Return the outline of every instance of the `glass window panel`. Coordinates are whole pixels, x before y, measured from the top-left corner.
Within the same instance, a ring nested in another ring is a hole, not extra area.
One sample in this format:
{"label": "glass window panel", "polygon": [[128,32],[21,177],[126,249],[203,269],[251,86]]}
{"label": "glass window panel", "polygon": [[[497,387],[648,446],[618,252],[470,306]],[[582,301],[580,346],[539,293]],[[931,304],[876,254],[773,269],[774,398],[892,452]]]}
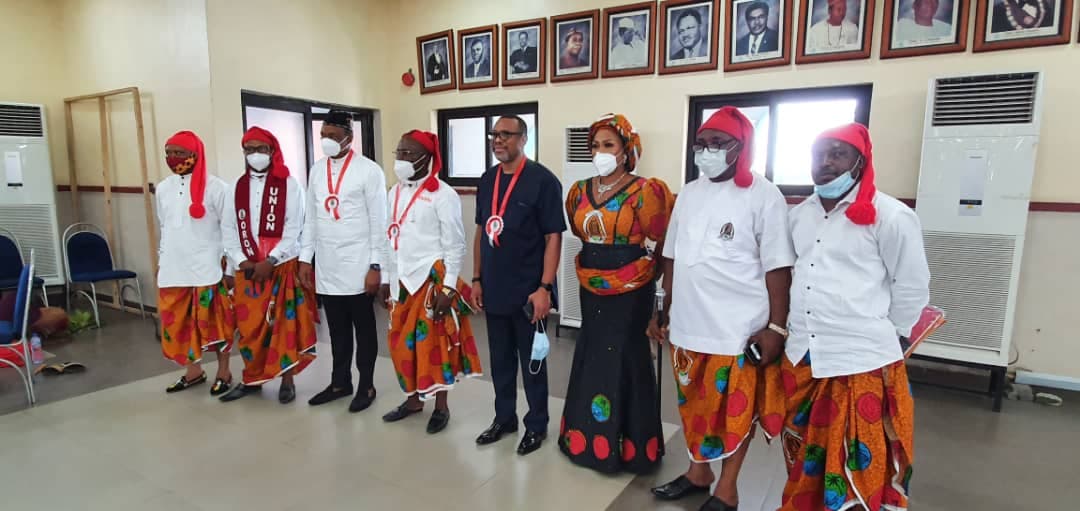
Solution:
{"label": "glass window panel", "polygon": [[[536,114],[516,114],[526,122],[528,136],[526,142],[524,150],[526,157],[535,162],[537,157],[536,152],[536,140],[537,135],[536,126]],[[494,126],[500,116],[489,117],[490,126]],[[491,153],[491,162],[497,161],[493,153]]]}
{"label": "glass window panel", "polygon": [[284,160],[289,169],[291,174],[306,187],[307,181],[308,168],[307,161],[307,146],[304,113],[248,106],[245,109],[247,125],[244,129],[254,126],[258,126],[271,132],[278,139]]}
{"label": "glass window panel", "polygon": [[446,138],[449,151],[448,162],[449,178],[479,178],[485,173],[487,163],[484,152],[488,150],[487,135],[486,137],[487,127],[484,117],[474,118],[450,119],[448,125],[449,132]]}
{"label": "glass window panel", "polygon": [[[768,144],[770,133],[770,107],[766,106],[739,107],[738,110],[750,120],[755,130],[754,139],[752,172],[765,176],[768,157]],[[702,119],[706,120],[719,109],[704,109]]]}
{"label": "glass window panel", "polygon": [[833,100],[799,101],[780,103],[777,108],[777,136],[775,158],[773,165],[773,182],[778,185],[812,185],[811,170],[811,146],[815,138],[825,130],[854,121],[857,99],[835,99]]}

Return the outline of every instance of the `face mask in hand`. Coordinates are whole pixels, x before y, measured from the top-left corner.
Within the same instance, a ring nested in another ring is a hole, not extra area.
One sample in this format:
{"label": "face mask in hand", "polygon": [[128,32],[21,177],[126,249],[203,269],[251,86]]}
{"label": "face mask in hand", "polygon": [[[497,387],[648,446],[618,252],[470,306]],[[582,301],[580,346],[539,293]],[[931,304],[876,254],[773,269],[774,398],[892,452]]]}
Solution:
{"label": "face mask in hand", "polygon": [[[550,347],[549,340],[546,334],[546,329],[543,321],[538,321],[532,346],[529,368],[530,373],[534,375],[538,375],[542,369],[545,360],[548,355]],[[534,362],[539,362],[536,371],[533,370]]]}
{"label": "face mask in hand", "polygon": [[593,164],[595,169],[599,176],[605,177],[613,173],[618,166],[618,163],[616,155],[605,153],[596,153],[593,158]]}
{"label": "face mask in hand", "polygon": [[714,179],[722,175],[732,165],[728,161],[728,152],[725,148],[717,152],[712,152],[707,150],[695,153],[694,161],[700,172],[710,179]]}
{"label": "face mask in hand", "polygon": [[246,156],[246,161],[251,168],[257,172],[263,172],[270,166],[271,160],[270,155],[261,153],[253,153]]}

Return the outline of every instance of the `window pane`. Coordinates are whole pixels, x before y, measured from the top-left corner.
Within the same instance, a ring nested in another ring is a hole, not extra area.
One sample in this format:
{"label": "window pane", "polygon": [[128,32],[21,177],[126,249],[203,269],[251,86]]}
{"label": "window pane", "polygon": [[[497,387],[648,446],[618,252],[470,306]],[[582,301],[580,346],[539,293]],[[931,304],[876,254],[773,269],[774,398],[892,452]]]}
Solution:
{"label": "window pane", "polygon": [[485,118],[479,118],[450,119],[448,123],[449,132],[446,137],[449,150],[448,163],[449,178],[477,178],[482,176],[486,169],[485,153],[488,149]]}
{"label": "window pane", "polygon": [[817,135],[827,129],[854,121],[854,117],[857,104],[856,99],[841,99],[779,103],[777,110],[777,119],[778,129],[775,156],[773,167],[773,182],[778,185],[812,185],[811,170],[811,146]]}
{"label": "window pane", "polygon": [[[321,142],[321,135],[322,121],[312,121],[312,144],[314,156],[314,162],[326,156],[322,151]],[[353,121],[353,138],[351,146],[354,151],[359,154],[363,154],[363,126],[361,121]]]}
{"label": "window pane", "polygon": [[304,126],[305,119],[303,113],[247,106],[245,110],[247,125],[245,129],[255,126],[259,126],[273,133],[280,143],[283,157],[293,176],[306,186],[308,173],[306,136]]}
{"label": "window pane", "polygon": [[[765,175],[768,156],[768,147],[770,124],[770,110],[769,106],[754,106],[750,107],[739,107],[738,110],[750,120],[754,127],[754,139],[752,171],[761,175]],[[702,118],[706,120],[719,109],[704,109]]]}
{"label": "window pane", "polygon": [[[536,139],[537,135],[536,128],[536,114],[516,114],[526,122],[528,136],[526,142],[524,150],[526,157],[534,161],[536,160]],[[489,120],[492,126],[496,123],[500,116],[489,117]],[[491,155],[491,161],[496,162],[493,152]]]}

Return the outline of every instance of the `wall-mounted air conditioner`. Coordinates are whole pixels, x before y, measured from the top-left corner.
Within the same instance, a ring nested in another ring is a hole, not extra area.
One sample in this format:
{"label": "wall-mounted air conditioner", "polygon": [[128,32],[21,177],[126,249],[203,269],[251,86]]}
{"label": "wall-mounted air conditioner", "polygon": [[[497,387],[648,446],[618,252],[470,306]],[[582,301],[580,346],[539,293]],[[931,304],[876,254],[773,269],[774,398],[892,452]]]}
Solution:
{"label": "wall-mounted air conditioner", "polygon": [[1016,298],[1040,128],[1042,105],[1042,73],[1032,72],[943,78],[930,80],[916,209],[923,226],[926,251],[931,272],[930,302],[946,311],[949,321],[918,348],[918,354],[944,359],[1001,367],[1008,365],[1015,312]]}
{"label": "wall-mounted air conditioner", "polygon": [[63,280],[56,206],[56,192],[50,155],[44,107],[40,105],[12,103],[0,103],[0,195],[0,225],[12,232],[18,239],[26,261],[32,249],[35,254],[35,274],[44,280],[47,285],[63,285]]}
{"label": "wall-mounted air conditioner", "polygon": [[[568,231],[563,236],[559,275],[559,297],[560,327],[580,328],[583,316],[580,301],[580,286],[577,276],[575,260],[582,248],[582,242]],[[565,158],[562,174],[563,196],[564,200],[575,183],[595,175],[588,137],[590,127],[572,126],[565,129]],[[568,225],[574,220],[567,217]]]}

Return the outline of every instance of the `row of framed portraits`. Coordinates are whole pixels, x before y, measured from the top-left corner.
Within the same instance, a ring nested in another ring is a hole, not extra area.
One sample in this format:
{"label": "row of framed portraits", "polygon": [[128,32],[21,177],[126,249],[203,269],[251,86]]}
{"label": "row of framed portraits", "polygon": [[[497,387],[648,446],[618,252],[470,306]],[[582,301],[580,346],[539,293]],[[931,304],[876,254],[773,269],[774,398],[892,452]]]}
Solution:
{"label": "row of framed portraits", "polygon": [[[499,86],[521,85],[626,76],[691,72],[718,69],[720,36],[722,31],[724,71],[734,71],[790,64],[793,0],[663,0],[659,5],[654,1],[503,24],[480,27],[459,31],[449,30],[416,38],[422,93]],[[976,6],[974,52],[1070,43],[1073,0],[884,0],[884,15],[880,55],[882,59],[967,51],[969,7]],[[797,64],[870,58],[876,0],[801,0],[799,12],[799,32],[795,60]],[[720,26],[720,5],[725,9],[723,32]],[[547,50],[551,52],[549,77]]]}

